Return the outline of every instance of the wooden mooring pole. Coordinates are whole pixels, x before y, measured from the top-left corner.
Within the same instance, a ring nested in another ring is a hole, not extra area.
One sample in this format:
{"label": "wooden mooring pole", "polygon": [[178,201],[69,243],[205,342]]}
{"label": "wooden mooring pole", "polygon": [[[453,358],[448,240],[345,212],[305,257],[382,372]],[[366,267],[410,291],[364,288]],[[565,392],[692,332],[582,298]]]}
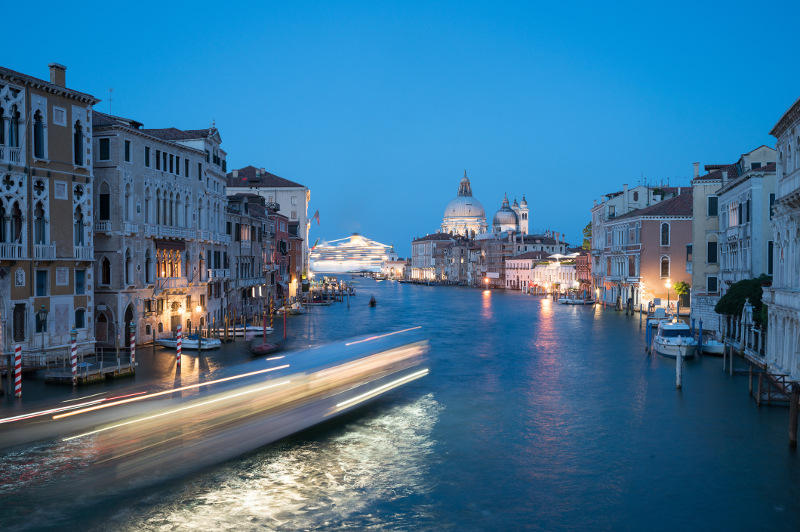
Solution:
{"label": "wooden mooring pole", "polygon": [[756,399],[757,401],[757,405],[760,406],[761,404],[762,386],[763,380],[763,376],[764,376],[763,372],[759,372],[758,381],[757,391],[757,395]]}
{"label": "wooden mooring pole", "polygon": [[678,353],[676,357],[676,389],[682,389],[682,363],[683,359],[681,347],[679,345],[678,349]]}
{"label": "wooden mooring pole", "polygon": [[790,407],[789,434],[789,441],[790,447],[795,448],[797,447],[798,417],[798,401],[800,401],[800,385],[797,383],[793,383]]}
{"label": "wooden mooring pole", "polygon": [[752,397],[753,393],[753,369],[751,365],[748,372],[749,374],[749,396]]}

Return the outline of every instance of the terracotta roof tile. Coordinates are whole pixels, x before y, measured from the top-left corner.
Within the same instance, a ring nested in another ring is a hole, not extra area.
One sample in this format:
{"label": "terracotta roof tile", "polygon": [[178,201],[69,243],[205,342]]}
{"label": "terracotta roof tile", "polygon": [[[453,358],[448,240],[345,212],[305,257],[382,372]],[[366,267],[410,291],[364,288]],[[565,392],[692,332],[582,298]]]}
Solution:
{"label": "terracotta roof tile", "polygon": [[[227,187],[281,188],[305,187],[303,185],[275,175],[268,172],[260,172],[256,167],[250,165],[237,170],[238,176],[233,178],[233,172],[227,173]],[[257,179],[256,175],[257,170],[260,174]]]}
{"label": "terracotta roof tile", "polygon": [[143,129],[142,132],[157,138],[164,140],[168,140],[172,141],[177,140],[203,139],[208,138],[212,130],[210,129],[188,130],[180,130],[171,126],[170,128],[152,129]]}
{"label": "terracotta roof tile", "polygon": [[616,218],[615,221],[643,216],[692,216],[693,208],[693,195],[690,188],[686,187],[687,191],[679,195],[662,201],[648,207],[632,211]]}

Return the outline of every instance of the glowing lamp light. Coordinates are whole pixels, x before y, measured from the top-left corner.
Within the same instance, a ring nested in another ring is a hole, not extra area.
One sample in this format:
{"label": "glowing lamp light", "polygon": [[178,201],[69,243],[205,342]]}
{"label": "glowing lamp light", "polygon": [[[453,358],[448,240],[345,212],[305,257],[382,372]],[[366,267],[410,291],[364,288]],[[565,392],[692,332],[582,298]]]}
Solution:
{"label": "glowing lamp light", "polygon": [[198,305],[197,304],[196,310],[195,308],[196,312],[201,313],[203,309],[202,310],[202,306]]}

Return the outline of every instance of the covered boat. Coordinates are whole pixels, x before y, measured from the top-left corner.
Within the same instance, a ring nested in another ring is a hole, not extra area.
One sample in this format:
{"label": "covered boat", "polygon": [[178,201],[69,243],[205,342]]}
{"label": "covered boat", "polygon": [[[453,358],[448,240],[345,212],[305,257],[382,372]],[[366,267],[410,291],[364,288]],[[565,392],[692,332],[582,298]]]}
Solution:
{"label": "covered boat", "polygon": [[[221,347],[221,341],[214,338],[205,338],[204,336],[201,340],[197,334],[187,335],[182,338],[182,350],[206,350],[217,349]],[[156,344],[169,349],[177,349],[177,339],[176,335],[171,337],[163,338],[156,340]]]}
{"label": "covered boat", "polygon": [[664,356],[675,358],[680,354],[684,358],[694,357],[697,349],[697,341],[692,337],[690,327],[685,323],[675,319],[670,322],[663,322],[659,323],[657,332],[653,340],[653,347],[656,352]]}

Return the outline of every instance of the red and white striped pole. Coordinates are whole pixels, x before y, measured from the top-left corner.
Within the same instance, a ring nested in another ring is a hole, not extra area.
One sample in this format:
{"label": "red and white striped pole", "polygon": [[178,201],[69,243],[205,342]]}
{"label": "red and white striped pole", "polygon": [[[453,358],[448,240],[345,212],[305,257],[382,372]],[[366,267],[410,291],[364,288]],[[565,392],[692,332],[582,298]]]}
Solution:
{"label": "red and white striped pole", "polygon": [[70,333],[71,339],[71,360],[72,380],[73,386],[77,386],[77,342],[76,338],[77,336],[77,332],[74,326]]}
{"label": "red and white striped pole", "polygon": [[181,364],[182,346],[182,325],[178,323],[177,330],[176,363],[179,368]]}
{"label": "red and white striped pole", "polygon": [[15,379],[15,397],[21,397],[21,368],[22,364],[21,349],[21,345],[16,345],[15,350],[15,365],[14,369]]}
{"label": "red and white striped pole", "polygon": [[130,330],[130,365],[133,366],[135,365],[135,357],[136,329],[136,325],[131,321]]}

